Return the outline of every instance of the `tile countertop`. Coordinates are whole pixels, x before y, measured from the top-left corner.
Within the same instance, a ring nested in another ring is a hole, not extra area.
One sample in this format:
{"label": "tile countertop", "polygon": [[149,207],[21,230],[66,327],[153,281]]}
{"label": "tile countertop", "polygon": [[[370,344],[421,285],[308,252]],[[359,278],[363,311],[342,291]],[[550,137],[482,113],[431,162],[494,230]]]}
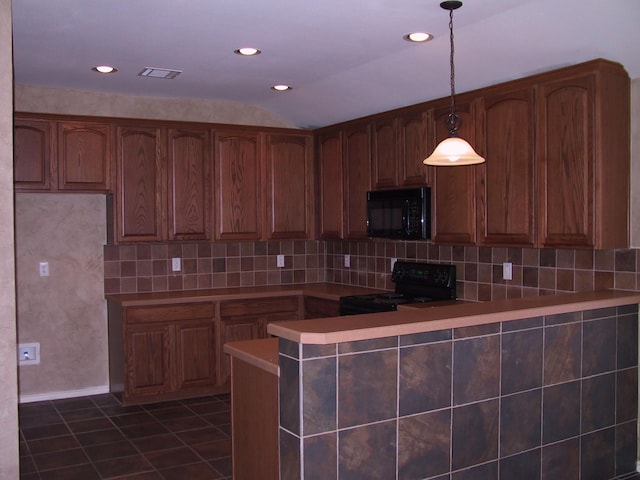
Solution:
{"label": "tile countertop", "polygon": [[404,308],[396,312],[357,315],[341,317],[270,323],[267,328],[270,334],[303,344],[326,344],[364,340],[485,324],[546,315],[640,303],[640,292],[608,290],[574,293],[475,303],[465,303],[441,306],[437,308]]}
{"label": "tile countertop", "polygon": [[120,294],[106,295],[105,299],[119,303],[124,307],[135,306],[168,304],[178,302],[185,303],[238,299],[261,298],[288,295],[302,295],[338,301],[341,296],[366,294],[383,292],[383,290],[362,287],[323,283],[305,284],[283,286],[241,287],[233,288],[156,292],[128,294]]}

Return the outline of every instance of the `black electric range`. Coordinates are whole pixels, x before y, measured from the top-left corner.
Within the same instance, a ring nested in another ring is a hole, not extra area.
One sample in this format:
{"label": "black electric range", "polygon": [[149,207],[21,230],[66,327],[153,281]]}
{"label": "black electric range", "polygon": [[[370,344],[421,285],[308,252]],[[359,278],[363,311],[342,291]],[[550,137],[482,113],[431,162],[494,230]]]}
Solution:
{"label": "black electric range", "polygon": [[395,285],[394,292],[365,295],[344,296],[340,298],[340,315],[349,315],[393,311],[397,310],[397,306],[402,304],[419,303],[456,299],[456,265],[398,261],[393,265],[392,280]]}

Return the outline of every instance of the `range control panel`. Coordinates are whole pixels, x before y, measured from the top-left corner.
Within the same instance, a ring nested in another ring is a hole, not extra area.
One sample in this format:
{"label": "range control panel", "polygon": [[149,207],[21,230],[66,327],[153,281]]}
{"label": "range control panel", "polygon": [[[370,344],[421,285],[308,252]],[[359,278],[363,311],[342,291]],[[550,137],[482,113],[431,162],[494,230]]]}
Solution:
{"label": "range control panel", "polygon": [[396,285],[401,284],[405,286],[420,287],[434,287],[451,289],[455,289],[456,278],[454,265],[397,261],[394,265],[392,276],[392,280]]}

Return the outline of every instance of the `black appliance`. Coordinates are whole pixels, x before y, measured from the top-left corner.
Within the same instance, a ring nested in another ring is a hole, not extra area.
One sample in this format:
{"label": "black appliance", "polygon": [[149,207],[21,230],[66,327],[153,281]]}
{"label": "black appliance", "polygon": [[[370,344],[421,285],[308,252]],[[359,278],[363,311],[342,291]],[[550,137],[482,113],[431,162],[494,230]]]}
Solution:
{"label": "black appliance", "polygon": [[371,237],[377,237],[399,239],[431,239],[431,191],[429,187],[420,188],[387,190],[367,192],[367,234]]}
{"label": "black appliance", "polygon": [[456,270],[455,265],[398,261],[393,265],[392,280],[395,285],[394,292],[366,295],[345,296],[340,298],[340,315],[349,315],[393,311],[397,310],[397,306],[402,304],[419,303],[456,299]]}

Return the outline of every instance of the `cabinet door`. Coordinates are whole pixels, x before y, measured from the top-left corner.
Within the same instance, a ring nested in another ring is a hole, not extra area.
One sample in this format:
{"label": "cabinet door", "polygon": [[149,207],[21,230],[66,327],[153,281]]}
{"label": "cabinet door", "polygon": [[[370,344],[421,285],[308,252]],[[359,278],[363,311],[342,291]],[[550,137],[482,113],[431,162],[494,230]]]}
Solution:
{"label": "cabinet door", "polygon": [[165,239],[164,224],[165,226],[162,197],[163,173],[162,162],[163,156],[164,134],[159,128],[145,127],[117,127],[117,138],[116,228],[117,241],[160,241]]}
{"label": "cabinet door", "polygon": [[[469,166],[441,167],[431,167],[434,182],[432,195],[434,199],[434,229],[433,242],[438,243],[443,243],[463,245],[475,244],[476,230],[475,179],[477,166]],[[474,146],[475,136],[473,106],[471,102],[456,103],[456,112],[459,118],[458,129],[459,135]],[[434,110],[432,129],[434,133],[433,137],[437,143],[448,137],[449,133],[445,123],[450,111],[448,106]]]}
{"label": "cabinet door", "polygon": [[261,188],[262,182],[262,150],[260,134],[237,132],[220,132],[216,137],[215,182],[216,201],[215,210],[215,237],[219,240],[258,240],[262,238],[262,216],[264,202]]}
{"label": "cabinet door", "polygon": [[286,135],[268,135],[266,139],[267,199],[267,239],[306,239],[311,238],[312,211],[311,202],[311,186],[313,182],[311,140],[310,136]]}
{"label": "cabinet door", "polygon": [[319,236],[323,239],[338,239],[343,237],[343,220],[344,216],[343,195],[342,143],[342,135],[340,131],[320,136],[318,140],[318,172],[320,197],[319,214]]}
{"label": "cabinet door", "polygon": [[[263,322],[260,316],[252,315],[238,316],[221,317],[220,328],[221,332],[221,344],[220,352],[222,352],[222,347],[225,343],[239,341],[252,340],[260,338],[264,338],[263,331]],[[223,385],[229,382],[231,373],[230,368],[231,363],[228,355],[221,353],[219,356],[219,361],[218,384]]]}
{"label": "cabinet door", "polygon": [[372,160],[372,188],[377,189],[392,188],[398,184],[398,165],[396,123],[395,119],[385,119],[373,122],[371,135],[372,137],[372,148],[371,152]]}
{"label": "cabinet door", "polygon": [[165,324],[138,324],[127,327],[125,334],[125,364],[127,369],[125,395],[127,398],[143,395],[156,395],[172,391],[173,387],[172,380],[173,376],[172,367],[174,360],[172,356],[175,351],[174,344],[174,336],[171,325]]}
{"label": "cabinet door", "polygon": [[53,122],[48,121],[16,118],[14,122],[14,181],[16,190],[51,190],[51,172],[52,152],[54,151]]}
{"label": "cabinet door", "polygon": [[168,236],[170,240],[210,240],[212,227],[211,184],[210,176],[211,156],[209,133],[208,129],[168,129],[168,165],[169,169],[168,208]]}
{"label": "cabinet door", "polygon": [[344,132],[343,165],[344,169],[345,187],[344,195],[346,216],[345,236],[349,239],[367,238],[366,223],[366,193],[370,190],[371,172],[370,131],[368,124],[352,128]]}
{"label": "cabinet door", "polygon": [[176,387],[181,390],[193,388],[212,386],[216,385],[216,363],[214,329],[213,319],[205,320],[183,321],[176,323],[175,329],[176,333]]}
{"label": "cabinet door", "polygon": [[414,112],[406,115],[398,119],[398,136],[400,176],[399,183],[402,186],[425,186],[427,183],[427,174],[428,170],[423,163],[428,154],[428,144],[426,114],[423,112]]}
{"label": "cabinet door", "polygon": [[542,84],[539,89],[538,114],[538,148],[539,160],[540,244],[545,247],[571,246],[590,247],[594,245],[594,211],[593,207],[594,189],[594,155],[593,134],[595,129],[593,108],[594,88],[594,75],[586,76]]}
{"label": "cabinet door", "polygon": [[59,190],[99,191],[109,191],[111,183],[111,170],[113,135],[111,125],[79,122],[60,122],[58,126],[58,158]]}
{"label": "cabinet door", "polygon": [[478,169],[478,240],[481,245],[532,246],[535,242],[534,227],[535,212],[534,121],[534,92],[532,88],[525,88],[513,92],[483,96],[479,119],[478,151],[486,158],[486,163]]}

